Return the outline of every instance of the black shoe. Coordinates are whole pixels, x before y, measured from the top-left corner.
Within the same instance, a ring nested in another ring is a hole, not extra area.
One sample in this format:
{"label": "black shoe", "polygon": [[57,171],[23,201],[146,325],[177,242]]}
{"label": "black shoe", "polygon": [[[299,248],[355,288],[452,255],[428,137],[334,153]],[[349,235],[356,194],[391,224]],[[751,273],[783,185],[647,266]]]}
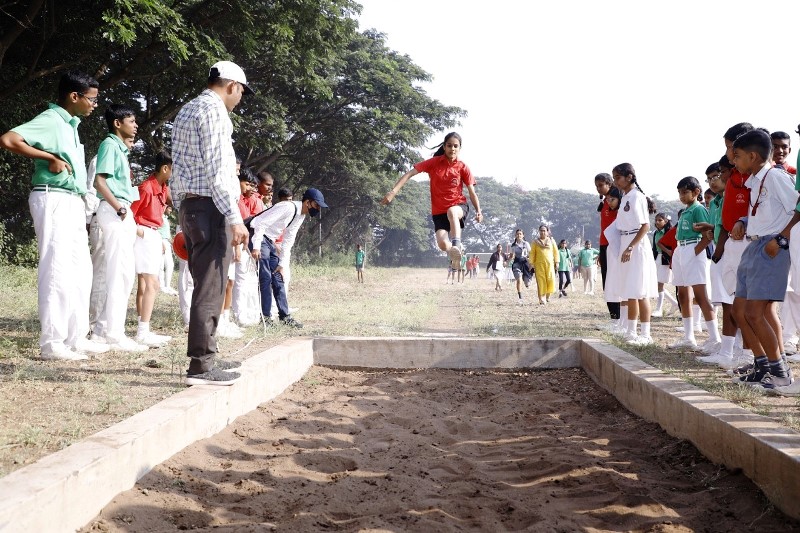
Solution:
{"label": "black shoe", "polygon": [[734,377],[734,383],[751,384],[759,384],[765,376],[769,374],[768,365],[763,366],[755,365],[751,372],[745,375],[739,376]]}
{"label": "black shoe", "polygon": [[265,326],[267,327],[271,327],[275,326],[275,322],[270,316],[264,317],[262,314],[262,319]]}
{"label": "black shoe", "polygon": [[218,359],[215,362],[215,368],[219,368],[219,369],[227,372],[241,367],[241,362],[237,361],[229,361]]}
{"label": "black shoe", "polygon": [[282,317],[281,321],[283,325],[299,329],[303,328],[303,324],[297,321],[290,316],[287,316],[283,318]]}
{"label": "black shoe", "polygon": [[185,381],[186,385],[209,385],[228,386],[234,384],[242,375],[238,373],[225,371],[217,367],[213,367],[212,369],[206,372],[197,374],[189,374],[188,371]]}

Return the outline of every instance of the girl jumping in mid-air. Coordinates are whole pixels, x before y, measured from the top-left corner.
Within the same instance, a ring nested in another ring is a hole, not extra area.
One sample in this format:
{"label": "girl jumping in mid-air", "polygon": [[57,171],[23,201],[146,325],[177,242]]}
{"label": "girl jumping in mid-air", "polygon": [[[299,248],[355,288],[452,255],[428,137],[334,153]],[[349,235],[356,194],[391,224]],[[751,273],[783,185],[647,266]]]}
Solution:
{"label": "girl jumping in mid-air", "polygon": [[[615,166],[612,173],[615,184],[624,194],[621,200],[616,221],[616,225],[620,235],[621,263],[620,271],[623,282],[620,288],[620,296],[628,302],[628,320],[625,338],[626,342],[637,345],[647,345],[653,342],[650,332],[650,306],[649,299],[657,296],[657,279],[656,270],[646,236],[649,230],[649,215],[655,213],[655,209],[650,199],[646,197],[639,186],[633,167],[628,162]],[[637,317],[641,323],[641,335],[637,335]]]}
{"label": "girl jumping in mid-air", "polygon": [[427,173],[430,178],[431,208],[438,248],[447,253],[453,269],[459,270],[462,254],[461,233],[470,209],[463,194],[463,187],[466,186],[471,202],[476,210],[475,219],[479,224],[483,219],[478,198],[474,188],[476,182],[468,166],[459,160],[462,138],[457,132],[451,132],[446,135],[444,140],[438,147],[432,158],[418,163],[401,177],[392,189],[381,201],[381,205],[388,205],[409,179],[422,172]]}

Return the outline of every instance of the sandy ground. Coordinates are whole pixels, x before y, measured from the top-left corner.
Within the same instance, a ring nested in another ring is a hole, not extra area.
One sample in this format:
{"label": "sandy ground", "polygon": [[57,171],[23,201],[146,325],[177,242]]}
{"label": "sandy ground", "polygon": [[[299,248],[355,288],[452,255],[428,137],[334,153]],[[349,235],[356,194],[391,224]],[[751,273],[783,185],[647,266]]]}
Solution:
{"label": "sandy ground", "polygon": [[135,488],[119,495],[83,531],[172,531],[189,529],[240,532],[281,531],[653,531],[800,531],[800,524],[781,516],[745,476],[708,463],[690,444],[669,437],[655,425],[634,417],[578,369],[539,372],[361,371],[313,367],[306,377],[273,401],[240,418],[215,437],[195,443],[148,473]]}

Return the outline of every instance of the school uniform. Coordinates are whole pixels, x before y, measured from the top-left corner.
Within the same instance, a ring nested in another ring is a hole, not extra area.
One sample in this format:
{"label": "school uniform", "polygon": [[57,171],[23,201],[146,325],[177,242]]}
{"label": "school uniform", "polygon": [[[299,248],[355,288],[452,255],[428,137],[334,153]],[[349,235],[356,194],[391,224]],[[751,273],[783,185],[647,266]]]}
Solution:
{"label": "school uniform", "polygon": [[[250,255],[246,245],[241,245],[240,261],[231,263],[234,268],[234,283],[232,294],[231,312],[235,320],[241,325],[252,325],[258,323],[260,317],[258,271],[258,265]],[[246,219],[257,214],[262,211],[263,203],[260,197],[254,194],[248,197],[243,195],[238,204],[242,218]]]}
{"label": "school uniform", "polygon": [[10,130],[21,136],[28,145],[58,156],[70,165],[72,173],[65,171],[55,174],[49,171],[49,162],[34,158],[33,189],[29,197],[29,208],[33,219],[39,258],[37,279],[38,293],[38,311],[41,328],[39,343],[41,355],[45,357],[64,355],[75,349],[83,341],[88,330],[88,312],[91,281],[91,264],[86,234],[83,196],[86,192],[86,166],[83,146],[77,130],[81,118],[72,116],[63,107],[50,103],[48,109],[31,120]]}
{"label": "school uniform", "polygon": [[[96,173],[105,175],[107,187],[121,205],[126,207],[128,212],[124,219],[119,216],[114,208],[102,198],[98,207],[97,216],[101,230],[106,259],[106,301],[104,311],[106,329],[104,337],[111,344],[117,344],[125,339],[125,324],[129,299],[135,278],[134,244],[136,239],[136,226],[131,208],[132,203],[139,198],[138,190],[132,186],[128,156],[129,152],[121,138],[110,133],[102,142],[98,151]],[[100,336],[100,332],[94,331],[96,335]]]}
{"label": "school uniform", "polygon": [[[652,298],[657,296],[657,280],[655,266],[646,239],[642,239],[631,251],[629,261],[620,264],[620,272],[623,283],[620,289],[620,295],[623,300]],[[620,258],[623,251],[628,248],[643,224],[649,224],[649,217],[646,196],[634,187],[621,198],[616,221],[616,225],[620,235]]]}
{"label": "school uniform", "polygon": [[[726,289],[723,279],[723,269],[721,261],[716,262],[710,261],[709,270],[709,286],[712,304],[733,304],[733,294]],[[723,228],[722,221],[722,210],[724,203],[724,194],[718,194],[711,202],[709,206],[709,217],[710,221],[714,226],[714,245],[718,243],[721,232]]]}
{"label": "school uniform", "polygon": [[[605,230],[616,220],[617,215],[617,211],[610,208],[607,198],[604,198],[600,212],[600,224],[599,249],[598,261],[600,265],[601,279],[604,291],[607,283],[607,275],[609,263],[608,254],[609,241]],[[606,299],[609,314],[612,320],[620,318],[620,309],[619,300],[613,300]]]}
{"label": "school uniform", "polygon": [[751,191],[751,209],[747,220],[746,239],[749,243],[742,256],[737,273],[736,297],[752,300],[783,301],[787,289],[790,264],[789,251],[779,248],[775,257],[769,257],[764,252],[765,247],[790,221],[797,205],[797,196],[791,176],[781,169],[764,167],[757,173],[749,177],[745,184]]}
{"label": "school uniform", "polygon": [[[621,256],[622,252],[621,243],[621,235],[618,229],[616,220],[614,220],[603,230],[603,234],[606,245],[606,270],[604,288],[604,298],[607,304],[615,304],[619,307],[620,302],[627,299],[622,297],[622,289],[623,281],[621,273]],[[617,319],[621,316],[613,317],[612,315],[612,319]]]}
{"label": "school uniform", "polygon": [[657,245],[666,232],[667,231],[663,230],[656,230],[653,235],[653,249],[658,283],[663,284],[672,284],[672,270],[670,266],[670,258],[665,256],[661,249]]}
{"label": "school uniform", "polygon": [[[733,169],[727,182],[722,205],[721,218],[722,227],[730,234],[736,222],[742,218],[748,216],[750,204],[750,191],[744,183],[749,177]],[[725,243],[723,254],[719,262],[722,279],[722,287],[732,298],[736,290],[737,272],[742,255],[748,244],[746,240],[735,240],[729,236]]]}
{"label": "school uniform", "polygon": [[95,155],[90,161],[87,172],[87,192],[84,197],[86,220],[89,230],[89,240],[92,266],[91,289],[89,299],[89,331],[93,332],[98,331],[101,338],[105,336],[106,327],[104,310],[106,297],[105,251],[102,238],[102,232],[96,215],[100,202],[94,184],[97,157]]}
{"label": "school uniform", "polygon": [[696,201],[683,211],[678,221],[676,235],[678,246],[672,258],[673,283],[677,286],[689,287],[697,285],[709,285],[709,260],[704,249],[696,254],[696,246],[702,239],[702,235],[692,229],[695,223],[710,223],[709,213],[703,205]]}
{"label": "school uniform", "polygon": [[143,234],[140,238],[137,234],[134,246],[135,270],[137,274],[145,274],[156,275],[162,270],[163,262],[163,240],[159,229],[163,225],[168,191],[168,186],[159,184],[156,176],[152,175],[138,186],[139,199],[134,202],[131,207],[135,223]]}

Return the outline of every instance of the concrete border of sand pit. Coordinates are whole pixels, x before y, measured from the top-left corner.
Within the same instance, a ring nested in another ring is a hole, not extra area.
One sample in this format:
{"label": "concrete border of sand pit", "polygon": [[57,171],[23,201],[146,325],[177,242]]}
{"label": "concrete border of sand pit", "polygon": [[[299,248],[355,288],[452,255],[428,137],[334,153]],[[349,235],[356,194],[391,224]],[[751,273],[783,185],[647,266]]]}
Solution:
{"label": "concrete border of sand pit", "polygon": [[189,444],[217,433],[236,418],[275,397],[305,374],[313,364],[366,368],[548,368],[581,367],[601,386],[613,393],[626,408],[645,419],[657,422],[671,435],[691,441],[707,457],[730,468],[741,468],[784,513],[800,519],[800,509],[795,504],[800,496],[800,434],[763,417],[751,413],[650,366],[623,351],[601,341],[592,339],[504,338],[363,338],[341,337],[290,340],[245,361],[242,380],[231,387],[193,386],[122,422],[0,479],[0,531],[66,531],[82,527],[118,494],[132,487],[144,474]]}

